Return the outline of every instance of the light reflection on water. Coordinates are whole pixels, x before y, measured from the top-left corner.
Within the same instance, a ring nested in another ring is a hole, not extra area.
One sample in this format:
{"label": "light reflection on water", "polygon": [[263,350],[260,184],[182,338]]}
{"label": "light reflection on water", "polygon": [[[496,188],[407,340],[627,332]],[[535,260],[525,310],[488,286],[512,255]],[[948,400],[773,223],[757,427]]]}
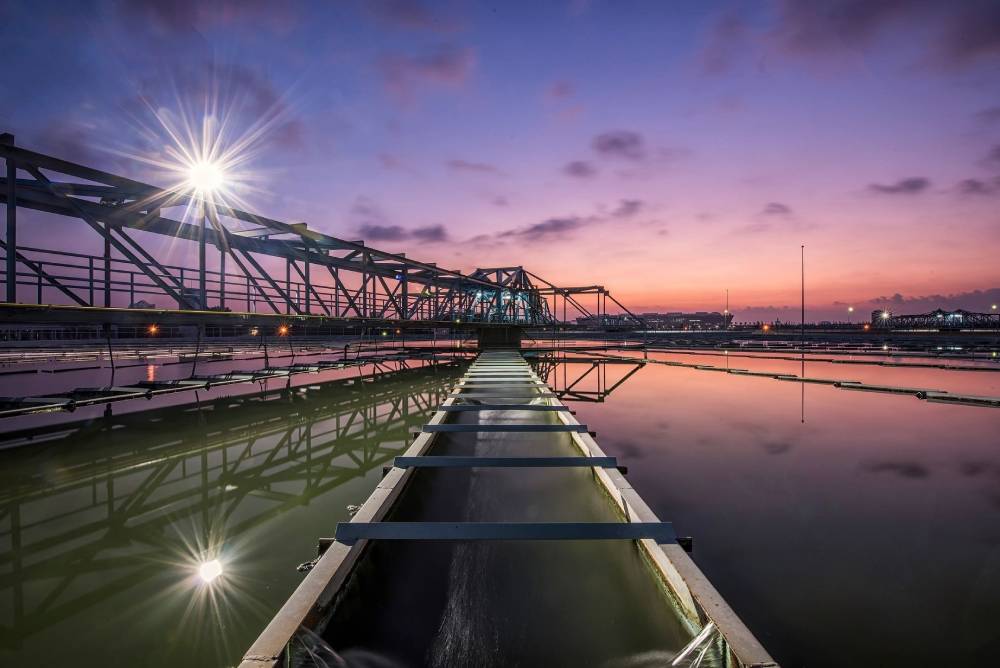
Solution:
{"label": "light reflection on water", "polygon": [[[878,395],[674,367],[611,365],[576,383],[586,364],[545,367],[608,452],[630,466],[629,480],[659,516],[695,539],[694,559],[783,666],[987,665],[998,652],[1000,605],[1000,409],[929,404],[909,396]],[[449,375],[418,372],[357,391],[342,387],[312,394],[307,400],[276,394],[252,407],[212,401],[199,410],[163,409],[147,415],[118,418],[109,432],[97,420],[66,437],[53,430],[27,449],[0,453],[0,663],[108,665],[124,657],[141,658],[144,665],[222,666],[234,663],[301,579],[294,566],[315,556],[315,542],[348,516],[346,505],[363,502],[380,478],[381,466],[403,450],[408,435],[444,396]],[[1000,374],[808,363],[807,375],[999,395]],[[731,359],[739,368],[798,373],[798,361]],[[218,558],[224,573],[209,585],[198,578],[200,564]],[[662,665],[665,656],[646,653],[613,665]],[[725,359],[656,353],[652,357],[725,365]]]}
{"label": "light reflection on water", "polygon": [[[102,420],[38,432],[29,447],[0,452],[0,665],[119,665],[233,666],[302,578],[295,566],[316,556],[317,538],[331,534],[337,521],[349,519],[347,505],[363,502],[381,477],[381,468],[405,448],[409,432],[425,422],[452,382],[458,369],[410,370],[372,382],[342,381],[306,392],[272,392],[254,399],[229,399],[114,418],[108,430]],[[217,559],[222,572],[206,583],[203,566]]]}
{"label": "light reflection on water", "polygon": [[[1000,409],[933,404],[907,396],[876,394],[692,369],[649,365],[598,404],[576,403],[580,421],[597,430],[603,449],[629,466],[629,480],[661,519],[674,521],[680,534],[694,535],[694,559],[782,666],[846,666],[991,665],[1000,643],[1000,477]],[[1000,374],[809,363],[805,375],[824,377],[843,375],[868,382],[930,387],[997,396]],[[732,366],[798,373],[800,363],[739,359]]]}

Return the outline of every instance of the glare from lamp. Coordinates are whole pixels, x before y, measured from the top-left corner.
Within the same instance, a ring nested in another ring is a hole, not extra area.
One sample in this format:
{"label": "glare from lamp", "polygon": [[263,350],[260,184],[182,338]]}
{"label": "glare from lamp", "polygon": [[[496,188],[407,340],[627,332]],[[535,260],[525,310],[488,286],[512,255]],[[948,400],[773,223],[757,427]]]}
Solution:
{"label": "glare from lamp", "polygon": [[215,559],[201,563],[198,570],[198,577],[205,583],[211,583],[223,574],[223,570],[221,562],[217,559]]}
{"label": "glare from lamp", "polygon": [[225,174],[222,168],[218,164],[208,161],[199,161],[190,165],[188,169],[188,182],[191,188],[200,193],[210,193],[222,187],[225,181]]}

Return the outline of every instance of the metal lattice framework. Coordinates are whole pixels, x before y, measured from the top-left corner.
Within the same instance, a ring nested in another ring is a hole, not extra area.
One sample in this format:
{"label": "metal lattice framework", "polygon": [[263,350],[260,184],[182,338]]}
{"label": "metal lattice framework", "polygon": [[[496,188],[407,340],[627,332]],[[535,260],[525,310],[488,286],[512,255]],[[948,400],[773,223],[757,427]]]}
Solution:
{"label": "metal lattice framework", "polygon": [[908,315],[894,315],[887,311],[873,311],[871,325],[878,329],[919,329],[942,330],[1000,329],[1000,313],[983,313],[964,310],[947,311],[942,309],[938,309],[928,313]]}
{"label": "metal lattice framework", "polygon": [[[0,135],[0,156],[6,163],[6,177],[0,181],[0,202],[7,204],[6,238],[0,245],[5,254],[3,278],[7,303],[65,304],[77,307],[129,308],[150,307],[173,311],[268,313],[332,319],[498,324],[532,326],[555,324],[554,302],[558,296],[585,314],[591,313],[572,296],[589,292],[606,297],[604,287],[559,288],[544,280],[540,289],[523,268],[479,269],[469,275],[366,246],[362,241],[348,241],[317,232],[303,223],[290,224],[202,199],[189,192],[168,190],[15,146],[12,134]],[[17,212],[21,207],[82,220],[103,242],[103,254],[91,254],[21,245],[17,242]],[[197,244],[197,266],[170,265],[158,258],[150,235]],[[177,215],[180,209],[199,212],[196,216]],[[209,250],[218,258],[208,267]]]}
{"label": "metal lattice framework", "polygon": [[[25,480],[7,480],[0,497],[0,591],[16,603],[14,616],[0,626],[0,648],[17,648],[24,639],[49,626],[83,614],[97,601],[138,585],[161,571],[169,528],[184,519],[208,532],[205,517],[231,521],[227,534],[233,539],[358,477],[379,468],[404,451],[410,431],[422,424],[449,392],[444,382],[457,374],[457,368],[443,369],[436,374],[410,368],[378,375],[363,385],[332,382],[304,397],[290,392],[288,401],[265,401],[261,394],[240,398],[251,412],[229,410],[233,397],[188,408],[165,407],[151,415],[167,419],[200,420],[207,424],[205,434],[178,442],[176,432],[159,428],[149,415],[115,417],[114,427],[104,421],[54,426],[32,433],[33,440],[101,448],[101,458],[67,456],[59,483],[43,482],[41,474]],[[126,548],[134,551],[126,569],[117,553]],[[66,498],[73,510],[65,514]],[[96,574],[104,579],[85,579]]]}

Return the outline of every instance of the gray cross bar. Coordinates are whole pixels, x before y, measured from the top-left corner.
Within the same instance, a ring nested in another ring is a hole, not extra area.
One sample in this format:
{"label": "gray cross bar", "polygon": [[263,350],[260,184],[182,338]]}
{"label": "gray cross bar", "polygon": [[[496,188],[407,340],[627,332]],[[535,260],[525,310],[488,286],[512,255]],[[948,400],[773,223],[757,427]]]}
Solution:
{"label": "gray cross bar", "polygon": [[456,468],[489,467],[527,468],[538,467],[590,467],[613,468],[617,467],[617,461],[615,457],[604,456],[600,457],[573,456],[555,457],[520,457],[432,456],[402,456],[394,458],[394,466],[400,468]]}
{"label": "gray cross bar", "polygon": [[653,539],[662,544],[676,542],[676,535],[670,522],[597,523],[579,523],[571,522],[537,523],[419,522],[349,522],[337,524],[336,541],[349,545],[361,539],[400,540],[438,540],[461,541],[496,540],[624,540]]}
{"label": "gray cross bar", "polygon": [[510,410],[533,411],[570,411],[569,407],[564,405],[556,405],[556,406],[537,404],[478,404],[474,405],[462,404],[451,404],[453,405],[440,406],[438,410],[446,412],[474,412],[495,410],[498,411]]}
{"label": "gray cross bar", "polygon": [[423,426],[423,431],[427,433],[450,432],[588,432],[587,426],[580,424],[502,424],[428,424]]}

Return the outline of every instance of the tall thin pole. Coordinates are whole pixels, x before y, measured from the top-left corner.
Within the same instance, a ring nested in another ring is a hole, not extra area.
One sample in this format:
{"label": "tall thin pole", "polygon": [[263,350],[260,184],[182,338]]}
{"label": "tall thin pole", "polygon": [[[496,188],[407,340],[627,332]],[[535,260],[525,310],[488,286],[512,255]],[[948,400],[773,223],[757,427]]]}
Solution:
{"label": "tall thin pole", "polygon": [[206,267],[206,256],[207,222],[208,214],[206,202],[202,201],[200,210],[201,216],[199,234],[199,259],[198,268],[199,272],[198,285],[200,303],[197,310],[207,310],[207,290]]}
{"label": "tall thin pole", "polygon": [[[16,164],[13,159],[7,158],[6,163],[7,186],[6,194],[6,301],[12,303],[17,301],[17,283],[16,266],[17,262],[16,215]],[[13,144],[13,138],[11,138],[11,144]]]}
{"label": "tall thin pole", "polygon": [[801,347],[804,352],[805,330],[805,308],[804,297],[805,293],[804,282],[804,244],[800,248],[801,256],[801,319],[800,323],[801,333]]}
{"label": "tall thin pole", "polygon": [[804,243],[800,249],[801,257],[800,261],[801,265],[801,315],[800,326],[801,338],[800,349],[801,361],[800,382],[801,390],[800,419],[802,424],[804,424],[804,418],[805,364],[805,308],[804,297],[805,293],[804,286]]}

